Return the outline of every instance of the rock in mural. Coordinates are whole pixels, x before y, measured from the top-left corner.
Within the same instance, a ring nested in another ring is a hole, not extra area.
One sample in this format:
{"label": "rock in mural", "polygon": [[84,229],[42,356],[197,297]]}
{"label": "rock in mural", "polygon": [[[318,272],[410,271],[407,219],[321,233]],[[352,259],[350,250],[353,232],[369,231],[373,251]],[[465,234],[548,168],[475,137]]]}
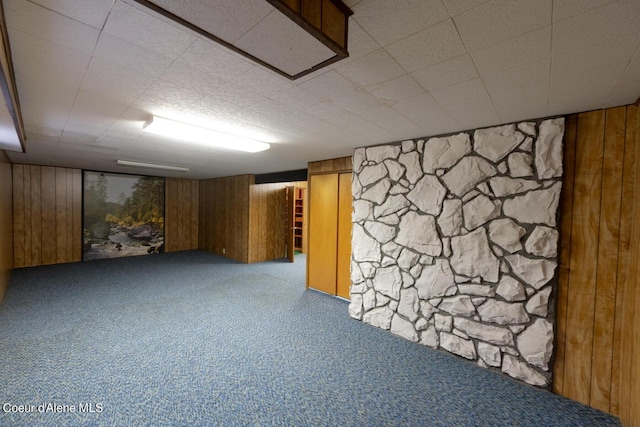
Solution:
{"label": "rock in mural", "polygon": [[554,321],[552,305],[556,279],[558,244],[557,214],[562,183],[562,145],[564,119],[535,120],[446,136],[359,149],[354,153],[353,184],[354,209],[353,213],[350,316],[428,347],[442,349],[535,386],[549,387],[551,376],[549,363],[553,356]]}

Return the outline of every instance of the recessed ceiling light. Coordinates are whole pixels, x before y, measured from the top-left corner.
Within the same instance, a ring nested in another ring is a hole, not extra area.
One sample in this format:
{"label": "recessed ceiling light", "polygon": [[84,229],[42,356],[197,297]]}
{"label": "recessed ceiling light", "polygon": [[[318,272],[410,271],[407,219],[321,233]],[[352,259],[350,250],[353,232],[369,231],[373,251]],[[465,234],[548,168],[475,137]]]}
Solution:
{"label": "recessed ceiling light", "polygon": [[270,148],[270,144],[206,128],[155,116],[151,116],[153,117],[143,125],[143,130],[159,135],[172,138],[188,141],[200,144],[253,153],[263,151]]}

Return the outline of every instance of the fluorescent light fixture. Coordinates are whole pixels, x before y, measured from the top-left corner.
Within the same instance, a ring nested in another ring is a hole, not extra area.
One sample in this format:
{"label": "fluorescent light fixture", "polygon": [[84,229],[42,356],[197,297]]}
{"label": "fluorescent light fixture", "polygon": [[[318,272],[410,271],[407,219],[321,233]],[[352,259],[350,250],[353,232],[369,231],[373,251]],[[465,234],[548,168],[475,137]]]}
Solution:
{"label": "fluorescent light fixture", "polygon": [[200,144],[214,146],[232,150],[244,151],[253,153],[263,151],[270,148],[270,144],[221,132],[206,128],[155,116],[151,116],[153,117],[143,125],[143,130],[159,135],[172,138],[194,142]]}
{"label": "fluorescent light fixture", "polygon": [[141,167],[155,169],[159,169],[172,171],[185,172],[189,172],[189,168],[167,165],[157,164],[141,162],[124,160],[117,160],[118,165],[126,166]]}

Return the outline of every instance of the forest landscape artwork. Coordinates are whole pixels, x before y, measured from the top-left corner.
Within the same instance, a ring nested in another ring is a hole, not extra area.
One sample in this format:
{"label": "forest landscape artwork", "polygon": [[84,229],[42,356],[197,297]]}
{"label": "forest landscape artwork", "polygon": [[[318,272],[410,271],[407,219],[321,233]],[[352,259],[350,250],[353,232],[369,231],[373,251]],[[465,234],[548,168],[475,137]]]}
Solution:
{"label": "forest landscape artwork", "polygon": [[88,171],[83,171],[83,260],[91,260],[153,254],[164,252],[164,178]]}

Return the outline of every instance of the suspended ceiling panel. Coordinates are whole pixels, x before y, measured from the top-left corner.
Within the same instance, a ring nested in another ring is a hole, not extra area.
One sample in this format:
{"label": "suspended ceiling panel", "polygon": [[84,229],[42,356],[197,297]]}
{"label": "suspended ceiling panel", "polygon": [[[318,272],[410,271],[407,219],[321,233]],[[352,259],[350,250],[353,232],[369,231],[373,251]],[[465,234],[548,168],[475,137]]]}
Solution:
{"label": "suspended ceiling panel", "polygon": [[[244,0],[231,2],[220,0],[209,1],[185,0],[177,2],[173,0],[134,0],[139,3],[228,47],[291,79],[295,79],[347,56],[346,47],[346,20],[351,11],[338,0],[290,1],[273,0],[269,2],[264,0]],[[306,21],[302,7],[306,4],[313,4],[318,12],[312,16],[319,22],[315,25]],[[345,20],[343,26],[328,27],[332,19]],[[344,34],[332,35],[333,28],[341,28]],[[333,1],[338,1],[341,8],[335,6]],[[287,5],[295,5],[297,11],[292,9]],[[339,39],[339,44],[335,43],[332,37]],[[278,9],[270,3],[278,5]]]}

